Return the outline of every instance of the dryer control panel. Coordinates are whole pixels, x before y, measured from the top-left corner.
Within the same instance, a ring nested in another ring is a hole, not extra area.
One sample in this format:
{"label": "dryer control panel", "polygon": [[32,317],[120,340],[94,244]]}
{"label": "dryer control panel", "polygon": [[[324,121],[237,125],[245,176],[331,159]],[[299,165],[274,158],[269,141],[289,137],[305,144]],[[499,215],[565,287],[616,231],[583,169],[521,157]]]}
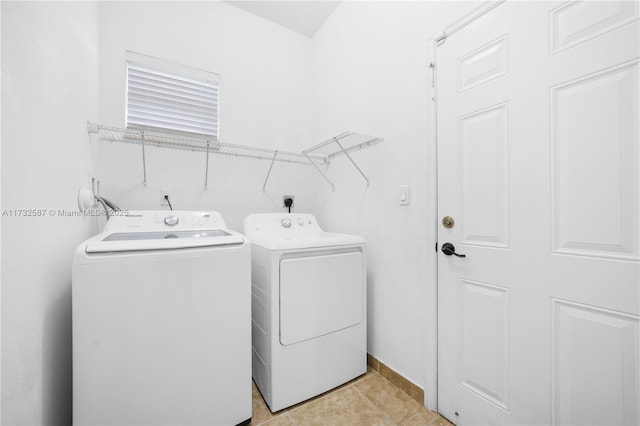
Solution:
{"label": "dryer control panel", "polygon": [[326,232],[321,228],[313,214],[293,213],[267,213],[265,214],[253,214],[244,219],[244,233],[252,244],[272,250],[329,247],[351,245],[363,245],[367,242],[361,237],[352,235]]}
{"label": "dryer control panel", "polygon": [[313,236],[323,232],[312,214],[293,213],[289,214],[285,213],[273,213],[269,214],[258,214],[249,216],[245,220],[245,232],[249,229],[253,232],[270,235],[283,238],[291,237],[300,238],[306,236]]}

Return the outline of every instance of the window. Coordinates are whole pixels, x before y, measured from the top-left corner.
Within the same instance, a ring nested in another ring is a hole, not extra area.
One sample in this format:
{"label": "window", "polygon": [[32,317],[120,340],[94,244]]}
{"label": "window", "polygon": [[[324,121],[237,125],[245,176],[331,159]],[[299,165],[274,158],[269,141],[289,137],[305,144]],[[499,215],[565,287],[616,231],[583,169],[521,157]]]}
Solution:
{"label": "window", "polygon": [[166,131],[210,136],[217,141],[219,125],[218,115],[219,109],[219,76],[213,73],[134,53],[127,51],[126,72],[126,128]]}

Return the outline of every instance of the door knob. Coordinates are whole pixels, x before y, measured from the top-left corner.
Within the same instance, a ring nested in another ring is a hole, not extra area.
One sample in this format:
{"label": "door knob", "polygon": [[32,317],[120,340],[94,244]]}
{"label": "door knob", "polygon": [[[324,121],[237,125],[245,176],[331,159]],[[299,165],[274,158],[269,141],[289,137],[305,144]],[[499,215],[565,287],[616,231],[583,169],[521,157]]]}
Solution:
{"label": "door knob", "polygon": [[459,254],[455,252],[455,248],[453,244],[449,243],[444,243],[441,249],[441,250],[446,256],[454,255],[461,258],[465,258],[467,256],[464,254]]}
{"label": "door knob", "polygon": [[450,216],[444,216],[442,220],[442,224],[445,228],[449,229],[453,227],[455,222],[453,218]]}

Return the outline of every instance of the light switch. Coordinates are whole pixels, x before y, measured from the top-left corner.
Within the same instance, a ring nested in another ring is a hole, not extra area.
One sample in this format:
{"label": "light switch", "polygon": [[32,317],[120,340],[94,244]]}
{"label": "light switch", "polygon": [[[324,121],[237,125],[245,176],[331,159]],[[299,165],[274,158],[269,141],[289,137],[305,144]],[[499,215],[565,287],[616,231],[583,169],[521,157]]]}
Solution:
{"label": "light switch", "polygon": [[410,186],[408,185],[402,185],[400,186],[399,205],[402,206],[410,205]]}

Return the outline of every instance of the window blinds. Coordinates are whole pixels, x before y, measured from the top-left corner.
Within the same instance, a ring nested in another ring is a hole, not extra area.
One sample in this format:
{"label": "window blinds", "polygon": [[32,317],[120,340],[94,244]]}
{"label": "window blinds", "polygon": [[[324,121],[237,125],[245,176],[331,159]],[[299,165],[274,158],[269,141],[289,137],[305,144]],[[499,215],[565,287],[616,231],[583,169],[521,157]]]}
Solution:
{"label": "window blinds", "polygon": [[218,119],[219,85],[217,80],[202,80],[157,69],[127,60],[126,65],[127,96],[126,105],[126,119],[128,128],[159,130],[166,130],[211,136],[216,141],[218,137]]}

